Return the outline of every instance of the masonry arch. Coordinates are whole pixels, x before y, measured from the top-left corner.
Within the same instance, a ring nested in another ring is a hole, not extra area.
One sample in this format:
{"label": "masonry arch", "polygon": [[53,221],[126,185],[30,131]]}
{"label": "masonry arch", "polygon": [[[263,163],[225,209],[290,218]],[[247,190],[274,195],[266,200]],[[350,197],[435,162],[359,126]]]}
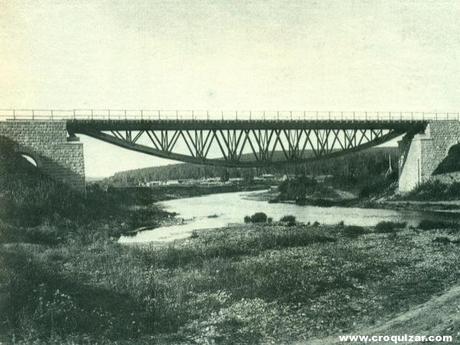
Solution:
{"label": "masonry arch", "polygon": [[24,152],[19,152],[19,154],[31,164],[37,168],[40,168],[39,160],[37,159],[32,155],[28,153]]}

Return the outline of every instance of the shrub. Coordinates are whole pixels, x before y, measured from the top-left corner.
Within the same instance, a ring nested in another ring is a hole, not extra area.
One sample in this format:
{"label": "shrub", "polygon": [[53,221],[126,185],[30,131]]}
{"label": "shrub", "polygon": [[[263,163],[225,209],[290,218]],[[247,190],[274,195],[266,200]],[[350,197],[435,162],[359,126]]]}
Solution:
{"label": "shrub", "polygon": [[261,212],[257,212],[252,215],[251,218],[250,217],[252,223],[266,223],[267,221],[267,215],[265,213]]}
{"label": "shrub", "polygon": [[344,235],[345,235],[349,237],[356,237],[360,235],[365,234],[366,232],[365,228],[364,228],[360,226],[353,225],[349,225],[349,226],[344,227],[343,231]]}
{"label": "shrub", "polygon": [[417,187],[405,197],[408,199],[415,200],[446,200],[457,199],[460,194],[460,182],[455,182],[451,184],[441,182],[436,180],[434,181],[429,181],[422,184]]}
{"label": "shrub", "polygon": [[382,221],[381,221],[375,227],[375,231],[379,233],[390,233],[394,231],[396,229],[403,228],[405,227],[407,223],[403,222]]}
{"label": "shrub", "polygon": [[316,220],[313,224],[314,227],[316,227],[320,225],[321,224],[317,221]]}
{"label": "shrub", "polygon": [[280,222],[286,223],[288,226],[292,226],[296,224],[296,217],[292,215],[284,215],[280,220]]}
{"label": "shrub", "polygon": [[419,228],[423,230],[440,229],[444,229],[453,228],[457,226],[457,224],[450,222],[443,221],[429,220],[422,220],[419,224],[418,228]]}
{"label": "shrub", "polygon": [[245,216],[244,219],[244,223],[264,223],[271,222],[272,220],[272,218],[268,218],[266,214],[262,212],[258,212],[256,213],[255,213],[251,216]]}
{"label": "shrub", "polygon": [[375,176],[372,180],[366,181],[365,185],[361,189],[359,193],[359,198],[366,198],[381,194],[390,188],[393,182],[396,181],[397,175],[393,174],[387,177],[381,175]]}

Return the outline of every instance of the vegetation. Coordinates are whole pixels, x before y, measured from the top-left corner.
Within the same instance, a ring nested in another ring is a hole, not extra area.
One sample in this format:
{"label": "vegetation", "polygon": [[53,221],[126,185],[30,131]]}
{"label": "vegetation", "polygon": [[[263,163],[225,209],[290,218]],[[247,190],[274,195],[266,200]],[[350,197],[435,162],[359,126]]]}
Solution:
{"label": "vegetation", "polygon": [[356,237],[363,234],[367,233],[367,230],[364,228],[360,226],[352,225],[348,225],[350,226],[345,226],[343,229],[343,234],[349,237]]}
{"label": "vegetation", "polygon": [[[187,164],[176,164],[132,170],[118,173],[102,182],[102,184],[121,187],[134,186],[150,181],[181,180],[187,179],[216,178],[226,180],[230,178],[243,178],[243,183],[250,184],[255,177],[267,173],[281,175],[306,175],[311,176],[328,175],[330,183],[335,186],[340,185],[352,189],[359,190],[366,181],[371,181],[374,176],[384,175],[388,168],[388,157],[390,156],[395,167],[398,157],[397,147],[376,147],[349,155],[319,162],[311,162],[305,165],[294,165],[278,167],[254,168],[228,168]],[[284,159],[284,152],[275,152],[273,160]],[[248,155],[243,155],[242,159],[247,160],[252,158]],[[314,152],[307,152],[306,156],[312,156]]]}
{"label": "vegetation", "polygon": [[244,218],[244,222],[247,223],[266,223],[268,220],[268,218],[266,214],[262,212],[259,212],[255,213],[251,216],[245,216]]}
{"label": "vegetation", "polygon": [[285,223],[289,226],[294,226],[296,223],[296,217],[292,215],[284,215],[280,220],[280,222]]}
{"label": "vegetation", "polygon": [[406,195],[403,199],[412,200],[428,201],[441,200],[454,200],[460,198],[460,182],[448,183],[444,183],[437,180],[429,181],[419,185],[411,192]]}
{"label": "vegetation", "polygon": [[451,222],[442,221],[434,220],[422,220],[419,224],[418,228],[423,230],[442,229],[456,229],[458,228],[458,224]]}
{"label": "vegetation", "polygon": [[395,231],[397,229],[405,228],[407,224],[406,222],[400,222],[384,221],[380,221],[375,227],[375,231],[379,233],[391,233]]}
{"label": "vegetation", "polygon": [[90,245],[25,246],[17,245],[3,247],[0,253],[2,290],[10,296],[1,315],[3,330],[22,345],[33,341],[38,344],[87,343],[94,340],[101,344],[110,344],[116,341],[135,344],[184,344],[193,343],[252,344],[265,343],[271,339],[278,343],[324,336],[354,329],[358,325],[369,325],[392,316],[424,301],[457,281],[460,260],[456,252],[445,246],[439,246],[435,236],[427,232],[421,233],[433,242],[411,240],[413,232],[404,232],[396,242],[370,233],[364,239],[340,237],[336,227],[315,228],[295,225],[288,233],[277,226],[254,226],[250,228],[230,228],[201,233],[198,238],[164,247],[131,248],[99,241]]}

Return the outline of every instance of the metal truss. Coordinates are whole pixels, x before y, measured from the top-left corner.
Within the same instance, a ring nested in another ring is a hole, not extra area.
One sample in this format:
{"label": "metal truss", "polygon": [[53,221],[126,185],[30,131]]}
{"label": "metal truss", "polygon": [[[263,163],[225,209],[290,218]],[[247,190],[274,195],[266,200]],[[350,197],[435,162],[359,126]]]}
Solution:
{"label": "metal truss", "polygon": [[150,121],[137,122],[109,121],[77,121],[68,122],[67,127],[70,134],[79,133],[128,149],[168,159],[198,164],[233,167],[256,167],[285,164],[293,164],[335,157],[381,144],[404,134],[419,132],[424,129],[424,124],[419,122],[395,123],[378,123],[334,122],[296,121],[251,123],[230,121],[219,122],[215,121],[189,124],[182,121],[176,123],[169,121],[165,123]]}

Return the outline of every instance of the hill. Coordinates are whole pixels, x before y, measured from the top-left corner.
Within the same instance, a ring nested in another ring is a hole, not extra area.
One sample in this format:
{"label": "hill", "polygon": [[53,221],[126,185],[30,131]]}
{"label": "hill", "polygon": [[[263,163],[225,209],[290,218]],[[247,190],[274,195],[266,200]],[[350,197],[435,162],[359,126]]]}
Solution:
{"label": "hill", "polygon": [[[354,179],[358,180],[364,176],[372,175],[373,176],[383,174],[388,170],[389,160],[390,156],[394,170],[397,168],[398,150],[396,147],[377,147],[344,156],[322,161],[310,162],[307,164],[260,168],[229,168],[180,163],[163,166],[138,169],[119,172],[99,183],[118,186],[136,186],[151,181],[193,179],[221,177],[227,174],[230,178],[237,177],[246,177],[259,176],[263,174],[275,174],[279,175],[304,173],[308,175],[332,175],[347,180]],[[281,152],[277,152],[276,156],[280,158]],[[248,159],[248,154],[244,159]]]}

